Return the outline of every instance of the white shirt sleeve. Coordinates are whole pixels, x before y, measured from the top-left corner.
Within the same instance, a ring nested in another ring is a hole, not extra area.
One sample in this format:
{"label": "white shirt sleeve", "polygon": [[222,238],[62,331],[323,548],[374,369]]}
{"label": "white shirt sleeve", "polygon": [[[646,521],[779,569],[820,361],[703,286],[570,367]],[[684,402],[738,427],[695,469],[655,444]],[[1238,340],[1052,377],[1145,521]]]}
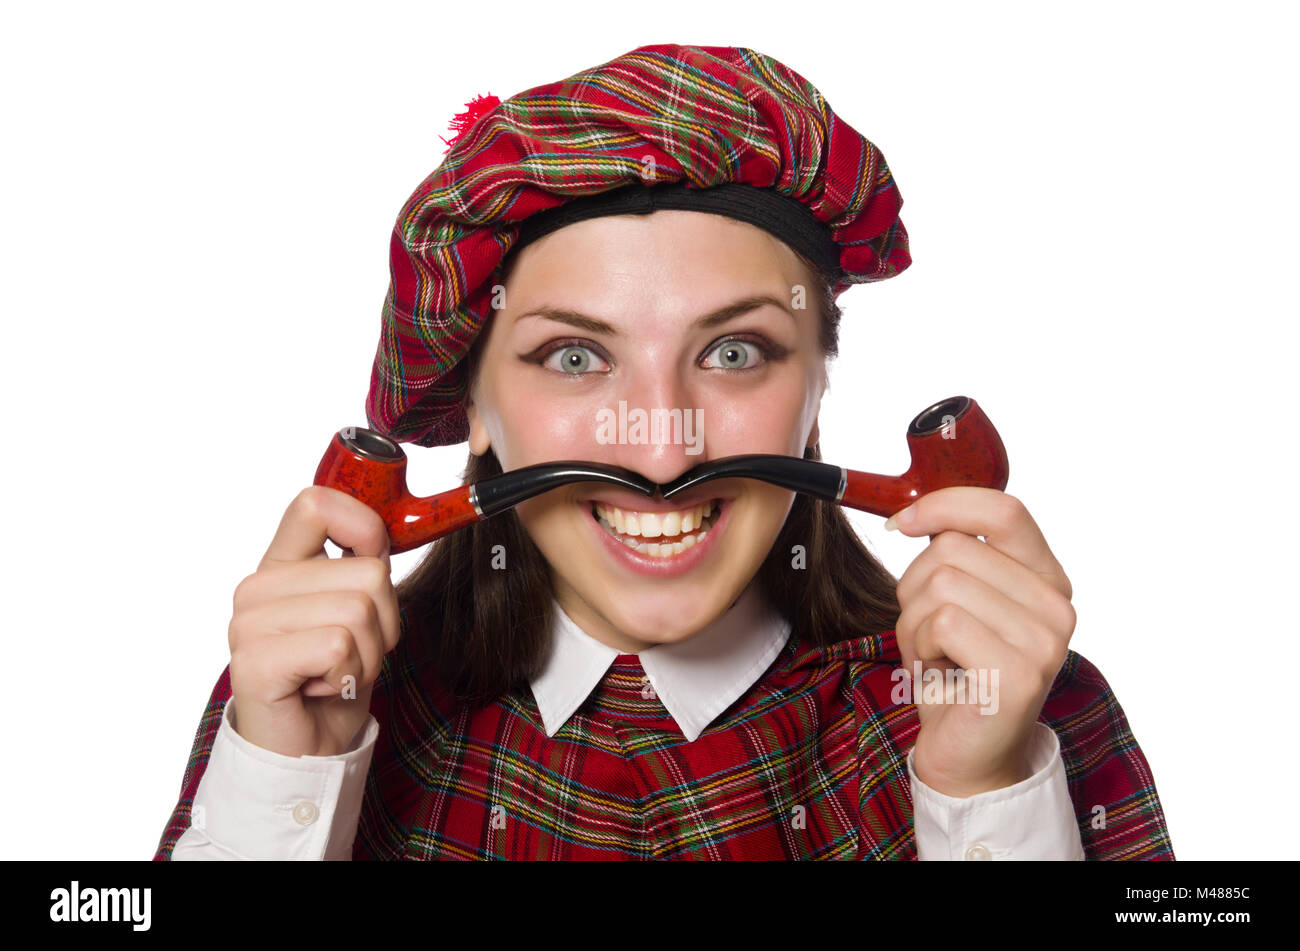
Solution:
{"label": "white shirt sleeve", "polygon": [[221,723],[191,807],[191,826],[176,840],[172,860],[350,860],[369,766],[379,732],[378,720],[371,714],[349,751],[335,756],[286,756],[256,746],[235,732],[233,697],[226,702]]}
{"label": "white shirt sleeve", "polygon": [[908,752],[907,765],[912,788],[918,860],[1085,860],[1081,837],[1069,792],[1058,737],[1048,725],[1038,720],[1031,739],[1030,760],[1031,776],[1017,784],[963,798],[944,795],[920,782],[913,768],[914,749]]}

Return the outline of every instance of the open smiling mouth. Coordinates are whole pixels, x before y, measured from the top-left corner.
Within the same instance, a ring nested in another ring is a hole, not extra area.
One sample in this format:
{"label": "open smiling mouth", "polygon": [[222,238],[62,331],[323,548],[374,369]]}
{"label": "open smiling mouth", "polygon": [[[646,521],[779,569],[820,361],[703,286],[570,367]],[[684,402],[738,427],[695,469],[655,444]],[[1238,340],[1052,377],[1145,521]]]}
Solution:
{"label": "open smiling mouth", "polygon": [[626,510],[600,503],[593,503],[593,516],[613,538],[642,554],[654,557],[667,558],[682,554],[703,541],[718,517],[718,500],[711,500],[694,506],[670,512],[641,512]]}

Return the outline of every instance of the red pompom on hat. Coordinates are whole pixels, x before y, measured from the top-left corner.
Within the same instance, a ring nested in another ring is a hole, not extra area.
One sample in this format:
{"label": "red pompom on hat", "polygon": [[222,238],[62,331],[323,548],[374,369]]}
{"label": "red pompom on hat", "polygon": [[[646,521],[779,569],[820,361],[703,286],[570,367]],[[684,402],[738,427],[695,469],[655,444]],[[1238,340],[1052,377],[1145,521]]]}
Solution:
{"label": "red pompom on hat", "polygon": [[724,214],[763,226],[832,274],[836,297],[851,285],[893,278],[911,264],[907,233],[900,218],[901,196],[880,150],[835,114],[817,88],[785,65],[750,48],[647,45],[566,79],[528,89],[502,102],[494,96],[475,96],[453,120],[446,158],[404,203],[390,241],[390,280],[366,406],[369,427],[395,440],[433,447],[467,440],[463,359],[491,312],[492,288],[508,252],[543,233],[590,215],[684,207]]}
{"label": "red pompom on hat", "polygon": [[440,137],[449,148],[483,115],[500,104],[500,100],[496,96],[489,94],[485,96],[475,96],[471,101],[467,102],[465,111],[454,116],[449,125],[450,130],[456,132],[451,140]]}

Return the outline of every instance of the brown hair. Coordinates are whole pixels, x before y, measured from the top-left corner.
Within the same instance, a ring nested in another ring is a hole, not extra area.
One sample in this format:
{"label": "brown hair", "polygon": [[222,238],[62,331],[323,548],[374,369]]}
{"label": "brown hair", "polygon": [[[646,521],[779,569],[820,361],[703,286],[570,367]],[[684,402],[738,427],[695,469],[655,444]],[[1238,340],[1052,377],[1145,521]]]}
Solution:
{"label": "brown hair", "polygon": [[[441,681],[460,701],[477,708],[527,682],[543,661],[549,643],[553,594],[549,566],[512,509],[433,542],[421,563],[397,585],[396,592],[408,625],[404,632],[412,656],[429,660]],[[791,623],[793,636],[820,645],[892,630],[900,613],[895,579],[862,543],[840,506],[796,493],[789,515],[756,576],[769,601]],[[842,313],[833,296],[828,276],[798,254],[819,289],[820,343],[826,358],[838,356],[838,328]],[[470,484],[503,471],[492,449],[479,456],[471,454],[462,476]],[[466,359],[467,394],[488,332],[484,327]],[[806,567],[794,567],[791,555],[795,545],[803,546]],[[508,570],[494,570],[491,560],[504,551]],[[821,460],[817,446],[806,449],[803,458]],[[514,259],[512,254],[500,273],[503,282]]]}

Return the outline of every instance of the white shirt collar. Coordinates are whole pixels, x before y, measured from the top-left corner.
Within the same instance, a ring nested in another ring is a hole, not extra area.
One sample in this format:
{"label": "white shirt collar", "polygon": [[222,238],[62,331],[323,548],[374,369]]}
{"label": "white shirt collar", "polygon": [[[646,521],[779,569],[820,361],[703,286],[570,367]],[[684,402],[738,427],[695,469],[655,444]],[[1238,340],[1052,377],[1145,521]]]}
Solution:
{"label": "white shirt collar", "polygon": [[[688,741],[694,741],[706,727],[759,679],[789,640],[791,625],[765,601],[755,580],[717,621],[684,641],[654,645],[635,654],[655,692]],[[621,651],[597,641],[580,628],[555,601],[550,653],[539,674],[529,682],[547,735],[552,737],[590,695]]]}

